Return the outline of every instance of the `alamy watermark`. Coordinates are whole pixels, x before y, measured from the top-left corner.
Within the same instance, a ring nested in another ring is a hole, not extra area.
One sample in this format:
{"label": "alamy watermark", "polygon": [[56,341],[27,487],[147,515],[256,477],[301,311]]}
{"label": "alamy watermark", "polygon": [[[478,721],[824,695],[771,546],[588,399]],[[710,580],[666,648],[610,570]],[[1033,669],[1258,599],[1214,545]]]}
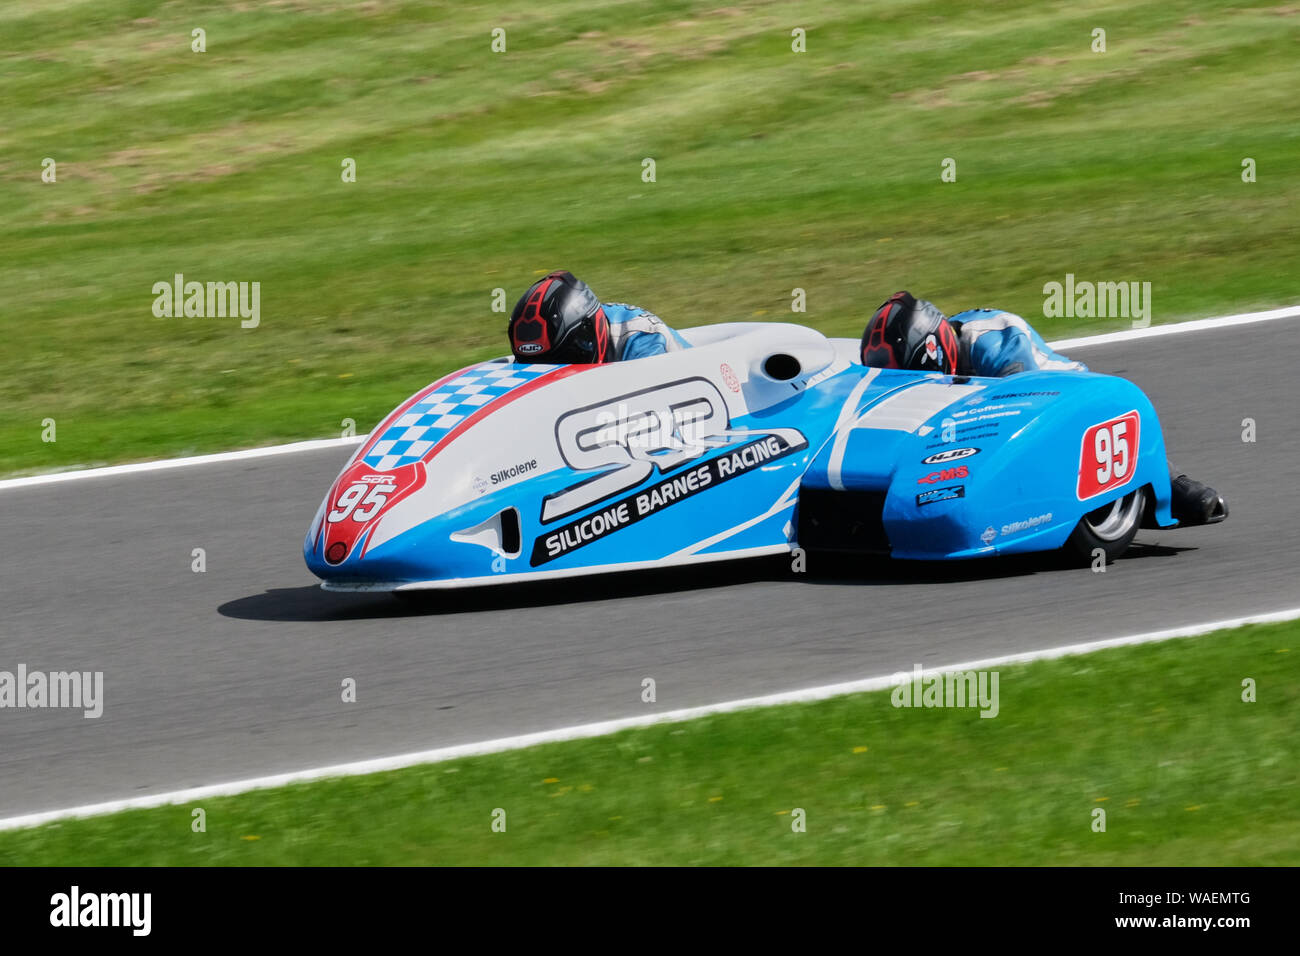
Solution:
{"label": "alamy watermark", "polygon": [[1108,282],[1076,281],[1075,276],[1071,273],[1066,275],[1064,282],[1050,281],[1043,285],[1043,316],[1049,318],[1132,318],[1133,328],[1145,328],[1151,324],[1151,282]]}
{"label": "alamy watermark", "polygon": [[49,920],[50,926],[58,928],[99,927],[117,927],[130,929],[133,935],[138,937],[151,935],[152,894],[148,892],[98,892],[83,891],[75,883],[67,893],[55,893],[50,899],[51,910]]}
{"label": "alamy watermark", "polygon": [[915,664],[912,673],[898,672],[891,677],[895,687],[890,697],[894,707],[941,708],[979,708],[981,718],[995,718],[999,712],[999,671],[970,671],[941,673],[937,672],[924,673],[920,664]]}
{"label": "alamy watermark", "polygon": [[15,672],[0,669],[0,708],[27,709],[58,708],[81,709],[85,718],[96,719],[102,715],[104,702],[103,686],[104,678],[103,672],[56,671],[46,672],[28,669],[26,664],[19,664]]}
{"label": "alamy watermark", "polygon": [[212,318],[239,317],[243,328],[257,328],[260,322],[260,281],[212,282],[185,281],[183,274],[177,272],[171,282],[160,281],[153,284],[152,293],[155,297],[152,309],[153,315],[158,318],[185,317]]}

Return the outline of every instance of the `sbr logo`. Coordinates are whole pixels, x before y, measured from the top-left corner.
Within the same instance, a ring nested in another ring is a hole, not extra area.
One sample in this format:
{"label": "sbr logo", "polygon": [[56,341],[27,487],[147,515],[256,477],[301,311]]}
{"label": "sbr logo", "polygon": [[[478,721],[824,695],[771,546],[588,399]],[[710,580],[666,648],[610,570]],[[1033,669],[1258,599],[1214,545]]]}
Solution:
{"label": "sbr logo", "polygon": [[807,441],[797,429],[775,428],[756,431],[730,429],[730,415],[723,395],[711,380],[696,377],[638,391],[566,413],[556,421],[556,444],[565,463],[576,471],[598,472],[543,500],[542,522],[550,522],[583,509],[614,494],[642,483],[658,469],[663,474],[716,448],[724,447],[735,441],[775,434],[791,446]]}
{"label": "sbr logo", "polygon": [[616,397],[563,415],[556,423],[557,446],[566,464],[577,471],[613,469],[544,499],[542,521],[556,520],[647,479],[657,466],[663,472],[703,454],[709,447],[728,443],[725,434],[731,421],[723,396],[712,382],[703,378],[692,378]]}

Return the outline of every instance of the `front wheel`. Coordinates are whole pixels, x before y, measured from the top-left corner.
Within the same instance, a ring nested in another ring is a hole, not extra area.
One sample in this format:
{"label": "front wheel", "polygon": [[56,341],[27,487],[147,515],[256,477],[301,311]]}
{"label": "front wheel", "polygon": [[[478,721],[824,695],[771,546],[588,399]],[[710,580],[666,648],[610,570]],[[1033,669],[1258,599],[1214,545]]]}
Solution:
{"label": "front wheel", "polygon": [[1145,495],[1142,489],[1137,489],[1122,498],[1089,512],[1082,517],[1063,547],[1066,554],[1084,564],[1088,564],[1095,560],[1096,550],[1103,551],[1106,564],[1112,563],[1129,547],[1141,524],[1145,503]]}

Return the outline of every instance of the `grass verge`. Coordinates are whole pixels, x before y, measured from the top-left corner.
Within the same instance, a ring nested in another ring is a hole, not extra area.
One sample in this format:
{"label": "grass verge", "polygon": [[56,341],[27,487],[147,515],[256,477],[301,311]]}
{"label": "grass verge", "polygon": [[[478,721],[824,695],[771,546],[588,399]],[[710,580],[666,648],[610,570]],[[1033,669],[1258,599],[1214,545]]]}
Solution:
{"label": "grass verge", "polygon": [[[207,832],[192,832],[192,805],[142,810],[0,833],[0,865],[828,864],[863,865],[1294,865],[1300,862],[1300,757],[1293,716],[1300,705],[1300,622],[1248,628],[999,669],[999,715],[986,720],[973,709],[896,709],[888,692],[853,695],[807,704],[764,708],[367,776],[321,781],[203,801]],[[792,810],[805,810],[806,833],[793,832]],[[505,833],[491,830],[495,810],[505,810]],[[1254,680],[1256,702],[1243,702],[1245,679]],[[1097,808],[1105,811],[1105,833],[1092,830]]]}

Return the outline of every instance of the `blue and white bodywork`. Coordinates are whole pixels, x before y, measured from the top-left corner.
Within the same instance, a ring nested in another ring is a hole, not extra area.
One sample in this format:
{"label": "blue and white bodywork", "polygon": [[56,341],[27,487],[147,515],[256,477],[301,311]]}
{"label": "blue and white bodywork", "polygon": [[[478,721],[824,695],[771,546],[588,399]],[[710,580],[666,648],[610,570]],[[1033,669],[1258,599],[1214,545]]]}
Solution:
{"label": "blue and white bodywork", "polygon": [[465,368],[423,389],[388,416],[358,449],[322,502],[303,543],[306,562],[327,588],[341,590],[446,588],[747,557],[804,548],[943,560],[1060,548],[1088,514],[1103,532],[1119,520],[1171,526],[1169,476],[1160,424],[1146,395],[1126,380],[1090,373],[1044,371],[993,380],[861,367],[856,344],[791,324],[742,323],[683,331],[692,348],[630,362],[598,366],[521,365],[505,359]]}

